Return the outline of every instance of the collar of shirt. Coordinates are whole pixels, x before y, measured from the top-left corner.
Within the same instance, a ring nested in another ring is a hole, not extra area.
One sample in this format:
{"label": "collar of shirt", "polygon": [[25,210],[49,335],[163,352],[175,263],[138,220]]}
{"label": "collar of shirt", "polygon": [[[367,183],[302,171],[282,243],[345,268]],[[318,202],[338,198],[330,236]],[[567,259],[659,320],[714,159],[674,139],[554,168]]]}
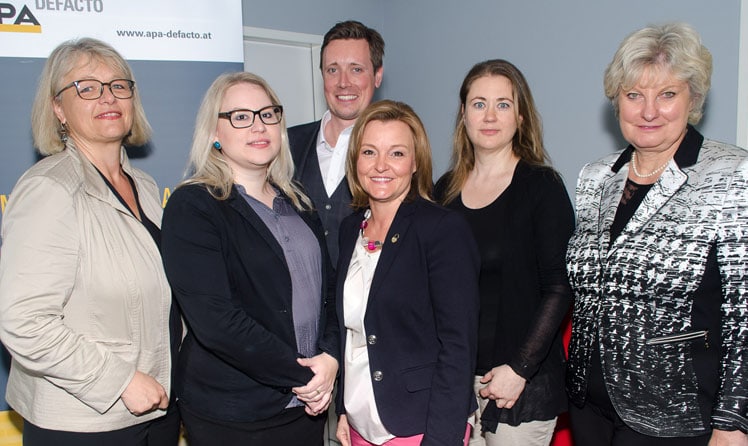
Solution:
{"label": "collar of shirt", "polygon": [[345,175],[345,163],[349,141],[353,126],[348,127],[341,132],[334,147],[327,143],[324,134],[324,129],[331,119],[331,114],[328,109],[323,116],[317,142],[317,153],[320,170],[327,195],[332,196]]}

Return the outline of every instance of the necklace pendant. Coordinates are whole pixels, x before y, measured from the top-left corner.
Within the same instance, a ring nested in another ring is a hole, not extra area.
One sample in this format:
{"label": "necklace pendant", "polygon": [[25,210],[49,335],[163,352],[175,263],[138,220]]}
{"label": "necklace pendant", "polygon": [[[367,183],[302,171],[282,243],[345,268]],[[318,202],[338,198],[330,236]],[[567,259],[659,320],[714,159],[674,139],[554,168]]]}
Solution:
{"label": "necklace pendant", "polygon": [[360,225],[360,236],[364,247],[368,252],[372,252],[376,251],[382,247],[382,242],[375,240],[369,240],[365,235],[364,231],[368,226],[368,221],[371,216],[371,212],[368,208],[365,213],[364,218]]}
{"label": "necklace pendant", "polygon": [[364,238],[362,244],[367,251],[370,252],[374,252],[378,250],[382,247],[382,242],[374,240],[369,240],[366,238]]}

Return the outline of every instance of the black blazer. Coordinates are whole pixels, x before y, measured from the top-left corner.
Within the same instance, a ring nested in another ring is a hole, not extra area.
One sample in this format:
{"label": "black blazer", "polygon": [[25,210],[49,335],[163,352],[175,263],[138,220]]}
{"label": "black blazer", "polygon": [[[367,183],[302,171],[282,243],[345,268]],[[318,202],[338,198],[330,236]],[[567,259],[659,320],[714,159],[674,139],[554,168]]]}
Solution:
{"label": "black blazer", "polygon": [[[164,211],[162,234],[163,257],[168,279],[188,325],[188,331],[180,352],[177,368],[176,392],[181,402],[193,411],[214,419],[243,422],[260,420],[277,414],[284,409],[292,397],[291,388],[304,385],[313,377],[312,371],[297,364],[298,353],[293,326],[291,279],[282,249],[268,228],[234,187],[229,199],[221,201],[213,198],[203,185],[187,185],[179,188],[172,194]],[[316,215],[300,211],[299,216],[310,226],[318,239],[323,261],[323,282],[318,348],[337,358],[339,354],[338,332],[329,262],[322,230]]]}
{"label": "black blazer", "polygon": [[[377,408],[384,426],[394,435],[400,437],[424,433],[423,445],[462,445],[468,416],[478,407],[472,388],[475,363],[479,298],[478,286],[479,258],[477,247],[467,224],[459,214],[421,199],[400,206],[387,235],[373,278],[364,320],[372,381]],[[346,332],[343,310],[343,288],[364,212],[357,212],[344,220],[341,226],[340,255],[336,292],[342,297],[336,304],[343,352]],[[337,405],[339,413],[344,413],[344,378],[341,372]]]}

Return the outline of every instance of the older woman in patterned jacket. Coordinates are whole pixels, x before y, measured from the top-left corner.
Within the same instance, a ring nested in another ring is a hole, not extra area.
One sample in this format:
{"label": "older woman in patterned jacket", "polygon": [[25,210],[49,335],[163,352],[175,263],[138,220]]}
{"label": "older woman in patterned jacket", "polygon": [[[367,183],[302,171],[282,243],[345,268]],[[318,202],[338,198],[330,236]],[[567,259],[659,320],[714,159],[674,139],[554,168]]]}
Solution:
{"label": "older woman in patterned jacket", "polygon": [[571,401],[571,422],[576,445],[748,445],[748,360],[748,153],[740,148],[706,139],[693,127],[700,119],[711,76],[711,56],[694,30],[683,23],[643,28],[624,40],[604,76],[605,93],[614,106],[624,138],[631,144],[625,150],[584,167],[578,180],[576,205],[578,223],[567,252],[568,270],[575,297],[567,386]]}

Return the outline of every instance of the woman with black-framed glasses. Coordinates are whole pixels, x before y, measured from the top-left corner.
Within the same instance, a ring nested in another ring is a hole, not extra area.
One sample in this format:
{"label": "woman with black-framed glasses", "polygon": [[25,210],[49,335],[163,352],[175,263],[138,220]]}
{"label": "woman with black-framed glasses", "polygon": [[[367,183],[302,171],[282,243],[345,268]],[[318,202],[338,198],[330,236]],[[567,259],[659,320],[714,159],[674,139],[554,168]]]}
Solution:
{"label": "woman with black-framed glasses", "polygon": [[179,416],[175,404],[170,405],[171,357],[181,338],[181,321],[171,302],[171,294],[160,256],[160,224],[162,212],[158,189],[152,177],[131,166],[123,145],[141,145],[147,142],[151,133],[128,64],[109,44],[85,37],[63,43],[52,52],[43,70],[32,112],[33,141],[44,158],[24,174],[13,189],[3,220],[0,266],[0,336],[13,357],[6,396],[10,406],[24,418],[23,445],[88,446],[176,446],[179,433]]}
{"label": "woman with black-framed glasses", "polygon": [[222,74],[208,89],[199,111],[190,156],[190,177],[173,192],[164,213],[164,265],[189,329],[183,343],[177,367],[176,391],[190,446],[242,445],[322,446],[326,414],[338,369],[339,345],[333,292],[334,282],[322,226],[309,200],[293,181],[293,165],[287,139],[283,110],[275,93],[261,77],[245,72]]}

